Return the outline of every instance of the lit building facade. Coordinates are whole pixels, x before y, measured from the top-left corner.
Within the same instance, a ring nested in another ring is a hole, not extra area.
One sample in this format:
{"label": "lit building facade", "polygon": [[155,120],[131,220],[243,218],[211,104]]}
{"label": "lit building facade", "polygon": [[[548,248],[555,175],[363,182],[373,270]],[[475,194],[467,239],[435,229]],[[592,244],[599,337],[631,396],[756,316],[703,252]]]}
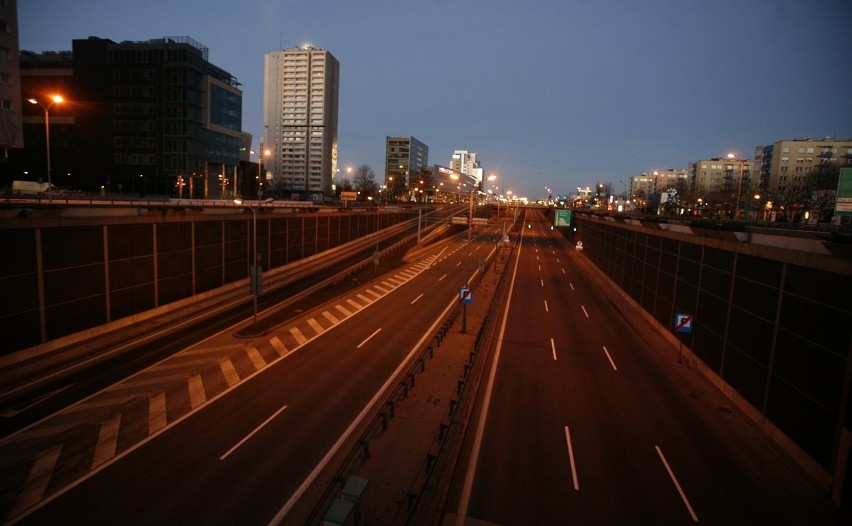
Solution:
{"label": "lit building facade", "polygon": [[0,60],[0,105],[0,160],[8,159],[8,148],[22,148],[24,144],[22,129],[22,112],[21,81],[18,57],[19,51],[16,0],[10,0],[5,2],[0,2]]}
{"label": "lit building facade", "polygon": [[263,159],[266,182],[273,194],[277,193],[286,198],[296,195],[303,199],[320,200],[332,197],[334,192],[334,178],[337,172],[338,148],[339,63],[331,53],[325,50],[308,46],[267,53],[265,57],[264,112],[264,143],[261,149],[270,151],[270,155]]}
{"label": "lit building facade", "polygon": [[[53,183],[62,188],[141,196],[166,196],[188,198],[232,198],[240,172],[240,151],[242,95],[235,77],[207,61],[207,48],[188,37],[167,37],[145,41],[114,42],[108,39],[90,37],[72,41],[72,51],[36,53],[21,51],[20,58],[23,98],[44,99],[52,94],[61,94],[65,101],[52,107],[50,113],[50,136]],[[44,111],[34,105],[26,105],[23,116],[26,147],[12,163],[17,171],[38,174],[44,171]]]}
{"label": "lit building facade", "polygon": [[412,192],[417,189],[417,184],[428,168],[429,149],[427,145],[412,136],[394,137],[386,136],[385,170],[385,186],[389,189],[390,193],[400,199],[407,195],[410,197]]}
{"label": "lit building facade", "polygon": [[842,140],[827,138],[820,140],[809,138],[778,141],[768,146],[760,146],[755,149],[756,168],[759,172],[760,191],[772,196],[783,194],[797,194],[808,190],[811,177],[823,166],[843,167],[852,165],[852,139]]}
{"label": "lit building facade", "polygon": [[481,185],[483,181],[483,170],[475,152],[470,152],[466,150],[455,150],[452,156],[450,168],[460,173],[468,175],[474,179],[477,185]]}

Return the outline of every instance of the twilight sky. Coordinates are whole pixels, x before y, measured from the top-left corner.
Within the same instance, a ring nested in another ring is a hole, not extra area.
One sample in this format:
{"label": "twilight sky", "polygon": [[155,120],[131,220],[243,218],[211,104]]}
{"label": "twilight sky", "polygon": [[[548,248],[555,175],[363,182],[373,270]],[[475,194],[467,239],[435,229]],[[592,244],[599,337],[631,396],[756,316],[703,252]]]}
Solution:
{"label": "twilight sky", "polygon": [[71,40],[96,36],[118,42],[187,35],[209,48],[209,60],[238,78],[243,92],[243,130],[257,138],[262,134],[263,58],[266,52],[308,44],[329,50],[340,62],[339,167],[367,165],[383,180],[385,136],[413,136],[429,146],[429,163],[447,165],[455,148],[476,152],[487,175],[497,174],[496,186],[530,198],[544,197],[546,186],[563,195],[597,182],[610,183],[620,193],[628,177],[657,169],[686,169],[689,162],[735,153],[750,159],[756,146],[797,137],[852,139],[852,28],[852,3],[848,0],[582,0],[300,0],[162,0],[93,2],[89,0],[18,0],[20,48],[34,52],[71,50]]}

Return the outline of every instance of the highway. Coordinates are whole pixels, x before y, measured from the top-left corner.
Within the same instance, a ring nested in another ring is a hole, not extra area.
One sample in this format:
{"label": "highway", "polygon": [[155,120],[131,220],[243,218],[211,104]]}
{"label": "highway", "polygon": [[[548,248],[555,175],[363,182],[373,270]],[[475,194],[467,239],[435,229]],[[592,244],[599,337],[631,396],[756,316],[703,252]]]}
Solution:
{"label": "highway", "polygon": [[[23,524],[303,524],[346,451],[351,450],[361,431],[444,314],[458,302],[459,288],[501,238],[497,228],[478,230],[469,247],[463,238],[429,251],[416,261],[297,317],[282,316],[280,323],[255,338],[237,338],[235,326],[199,342],[44,419],[1,442],[3,479],[2,521]],[[833,524],[827,503],[813,499],[814,485],[756,427],[688,363],[679,363],[677,351],[588,264],[560,233],[551,230],[538,211],[528,211],[524,230],[506,270],[511,283],[498,340],[486,364],[485,374],[449,488],[443,524],[472,525],[493,524]]]}
{"label": "highway", "polygon": [[467,239],[459,239],[394,272],[314,310],[287,320],[256,338],[237,338],[233,327],[185,349],[3,440],[3,518],[24,524],[259,524],[299,522],[314,504],[306,496],[312,487],[329,483],[321,478],[353,443],[366,418],[375,414],[388,390],[399,384],[401,372],[450,307],[454,307],[468,267],[474,273],[477,261],[492,252],[500,234],[493,230],[476,235],[468,249]]}
{"label": "highway", "polygon": [[678,363],[678,356],[640,316],[630,314],[620,297],[591,273],[581,256],[563,237],[533,216],[525,226],[500,336],[465,447],[466,456],[460,460],[447,509],[455,524],[824,524],[825,510],[801,499],[806,480],[730,403],[686,363]]}

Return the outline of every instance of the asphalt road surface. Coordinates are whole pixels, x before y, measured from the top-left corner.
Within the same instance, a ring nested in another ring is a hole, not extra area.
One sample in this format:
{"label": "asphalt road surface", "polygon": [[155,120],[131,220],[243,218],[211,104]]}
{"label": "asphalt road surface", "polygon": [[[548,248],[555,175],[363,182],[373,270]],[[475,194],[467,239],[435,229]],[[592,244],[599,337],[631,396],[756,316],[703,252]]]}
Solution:
{"label": "asphalt road surface", "polygon": [[802,472],[687,363],[678,363],[678,353],[613,291],[590,271],[580,252],[533,215],[524,229],[502,332],[482,393],[477,421],[470,424],[465,457],[459,463],[444,524],[716,524],[834,524],[838,519]]}

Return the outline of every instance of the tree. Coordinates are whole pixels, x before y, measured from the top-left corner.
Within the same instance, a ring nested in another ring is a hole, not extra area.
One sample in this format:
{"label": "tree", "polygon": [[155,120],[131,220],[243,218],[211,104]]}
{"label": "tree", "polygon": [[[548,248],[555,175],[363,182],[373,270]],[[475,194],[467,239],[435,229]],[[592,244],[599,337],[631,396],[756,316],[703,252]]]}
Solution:
{"label": "tree", "polygon": [[360,198],[364,199],[375,194],[377,189],[377,185],[375,181],[375,174],[369,166],[365,164],[358,167],[355,172],[352,179],[354,189],[360,193]]}

